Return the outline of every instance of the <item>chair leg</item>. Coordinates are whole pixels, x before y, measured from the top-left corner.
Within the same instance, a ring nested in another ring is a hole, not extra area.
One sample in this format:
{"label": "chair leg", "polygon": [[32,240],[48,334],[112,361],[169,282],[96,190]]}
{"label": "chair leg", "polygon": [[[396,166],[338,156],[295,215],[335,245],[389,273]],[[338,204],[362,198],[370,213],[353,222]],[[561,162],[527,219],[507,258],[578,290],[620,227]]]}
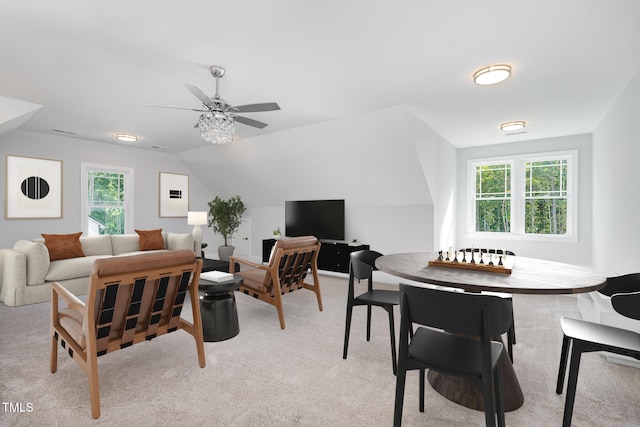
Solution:
{"label": "chair leg", "polygon": [[58,341],[55,336],[59,335],[53,326],[58,324],[58,294],[54,288],[52,288],[51,295],[51,303],[50,332],[51,336],[50,351],[50,369],[51,373],[55,373],[57,370],[57,363]]}
{"label": "chair leg", "polygon": [[95,355],[87,354],[87,376],[89,381],[90,395],[92,414],[93,418],[96,419],[100,417],[100,401],[99,392],[98,373],[97,358]]}
{"label": "chair leg", "polygon": [[283,306],[281,295],[279,293],[275,295],[274,306],[276,307],[278,314],[280,325],[283,330],[285,329],[285,322]]}
{"label": "chair leg", "polygon": [[515,342],[514,340],[514,336],[513,325],[512,326],[507,333],[507,348],[509,357],[511,361],[512,364],[514,360],[513,353],[513,346]]}
{"label": "chair leg", "polygon": [[571,343],[571,339],[565,335],[563,338],[563,342],[562,347],[559,367],[558,374],[556,392],[558,394],[562,394],[564,384],[564,380],[566,373],[566,368],[569,351]]}
{"label": "chair leg", "polygon": [[314,285],[314,291],[316,295],[318,307],[319,311],[323,311],[323,305],[321,293],[318,282],[317,281]]}
{"label": "chair leg", "polygon": [[494,371],[494,376],[495,396],[496,412],[498,419],[498,427],[505,427],[505,414],[504,395],[502,387],[502,380],[503,382],[502,371],[500,362],[498,362]]}
{"label": "chair leg", "polygon": [[493,382],[493,377],[494,373],[491,373],[486,379],[484,374],[482,380],[483,389],[484,405],[485,419],[485,423],[487,427],[496,427],[496,414],[495,389],[496,385]]}
{"label": "chair leg", "polygon": [[397,358],[396,351],[395,332],[394,317],[393,310],[393,306],[385,307],[388,312],[389,316],[390,336],[391,346],[392,362],[392,366],[394,375],[397,375]]}
{"label": "chair leg", "polygon": [[198,292],[191,287],[189,291],[192,309],[193,323],[193,334],[196,344],[199,366],[203,369],[206,365],[206,360],[204,347],[203,330],[200,309],[200,305]]}
{"label": "chair leg", "polygon": [[394,418],[393,427],[400,427],[402,422],[403,403],[404,397],[405,386],[406,378],[406,360],[399,360],[398,372],[396,378],[396,388],[394,410]]}
{"label": "chair leg", "polygon": [[50,369],[51,373],[55,373],[57,371],[58,347],[58,340],[56,339],[54,334],[52,333],[51,337],[50,352]]}
{"label": "chair leg", "polygon": [[349,303],[347,305],[346,317],[345,330],[344,342],[343,353],[343,359],[346,359],[347,357],[348,346],[350,333],[350,328],[352,317],[353,306]]}
{"label": "chair leg", "polygon": [[515,321],[513,309],[512,310],[512,321],[511,326],[509,330],[509,335],[512,339],[513,345],[517,344],[516,343],[515,325]]}
{"label": "chair leg", "polygon": [[419,369],[419,412],[424,412],[425,390],[425,378],[426,370],[424,369]]}
{"label": "chair leg", "polygon": [[581,359],[582,349],[579,343],[574,340],[573,342],[571,354],[571,359],[567,384],[567,391],[563,419],[563,427],[570,427],[575,398],[579,368]]}
{"label": "chair leg", "polygon": [[367,320],[366,339],[368,341],[370,341],[371,329],[371,322],[372,306],[373,305],[369,304],[367,306]]}
{"label": "chair leg", "polygon": [[507,344],[508,354],[512,363],[513,363],[514,359],[513,354],[513,347],[516,343],[515,326],[515,321],[512,309],[512,314],[511,325],[508,331],[507,332]]}

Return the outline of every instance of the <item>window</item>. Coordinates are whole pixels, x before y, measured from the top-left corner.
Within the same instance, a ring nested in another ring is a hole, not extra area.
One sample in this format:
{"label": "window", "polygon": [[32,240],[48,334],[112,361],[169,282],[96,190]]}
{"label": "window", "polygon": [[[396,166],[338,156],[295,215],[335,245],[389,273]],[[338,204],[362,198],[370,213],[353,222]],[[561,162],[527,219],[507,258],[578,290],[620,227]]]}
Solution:
{"label": "window", "polygon": [[117,234],[124,234],[132,231],[132,209],[130,208],[132,199],[131,184],[133,177],[133,169],[108,166],[87,164],[82,163],[83,184],[82,227],[86,235]]}
{"label": "window", "polygon": [[510,232],[511,204],[511,171],[512,167],[511,163],[502,163],[498,164],[488,164],[475,166],[475,231],[490,232]]}
{"label": "window", "polygon": [[567,184],[567,176],[568,162],[567,159],[525,162],[525,233],[560,235],[567,233],[567,203],[568,199]]}
{"label": "window", "polygon": [[554,153],[487,160],[470,160],[468,169],[470,178],[469,184],[472,207],[469,211],[469,230],[473,233],[499,233],[503,235],[557,238],[562,237],[577,237],[577,199],[575,191],[577,184],[577,150],[572,152]]}

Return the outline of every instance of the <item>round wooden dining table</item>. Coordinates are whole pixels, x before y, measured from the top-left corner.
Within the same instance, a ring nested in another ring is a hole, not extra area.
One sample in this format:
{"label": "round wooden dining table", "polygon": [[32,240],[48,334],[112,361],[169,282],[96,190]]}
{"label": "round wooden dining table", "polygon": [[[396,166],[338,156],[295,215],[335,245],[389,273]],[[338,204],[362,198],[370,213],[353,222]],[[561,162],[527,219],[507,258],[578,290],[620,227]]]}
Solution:
{"label": "round wooden dining table", "polygon": [[[469,292],[493,292],[523,294],[573,294],[595,291],[605,286],[606,276],[586,268],[568,264],[539,259],[516,256],[508,257],[511,270],[510,274],[435,266],[430,266],[428,261],[435,261],[438,257],[438,253],[420,252],[418,253],[400,253],[381,256],[376,261],[376,266],[379,270],[398,277],[428,284],[462,289]],[[484,409],[482,391],[462,378],[445,375],[429,370],[428,379],[432,387],[447,399],[470,408],[480,410]],[[505,410],[512,411],[521,407],[524,402],[524,397],[507,351],[503,351],[501,357],[503,375]]]}

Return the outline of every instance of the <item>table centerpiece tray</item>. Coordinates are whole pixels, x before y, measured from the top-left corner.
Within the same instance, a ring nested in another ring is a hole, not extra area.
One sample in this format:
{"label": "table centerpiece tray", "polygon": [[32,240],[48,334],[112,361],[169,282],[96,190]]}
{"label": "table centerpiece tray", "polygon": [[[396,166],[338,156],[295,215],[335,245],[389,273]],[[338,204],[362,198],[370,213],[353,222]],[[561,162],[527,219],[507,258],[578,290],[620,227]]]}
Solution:
{"label": "table centerpiece tray", "polygon": [[431,260],[428,262],[428,266],[459,269],[479,271],[502,274],[511,274],[514,262],[514,256],[501,257],[494,255],[492,260],[485,254],[481,264],[477,259],[473,263],[469,261],[448,260],[440,259]]}

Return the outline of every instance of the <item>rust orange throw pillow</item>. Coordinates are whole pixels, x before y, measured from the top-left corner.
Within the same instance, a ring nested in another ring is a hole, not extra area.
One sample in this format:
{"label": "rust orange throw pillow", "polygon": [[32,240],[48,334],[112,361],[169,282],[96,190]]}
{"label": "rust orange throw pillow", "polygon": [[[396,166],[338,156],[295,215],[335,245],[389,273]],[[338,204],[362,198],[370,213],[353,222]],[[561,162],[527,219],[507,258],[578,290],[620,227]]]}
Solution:
{"label": "rust orange throw pillow", "polygon": [[70,234],[40,234],[45,240],[45,245],[49,251],[50,261],[70,258],[81,257],[85,256],[79,239],[82,233],[82,232]]}
{"label": "rust orange throw pillow", "polygon": [[158,229],[154,230],[135,230],[139,236],[140,244],[140,251],[155,250],[160,250],[165,249],[164,241],[161,233],[163,229]]}

